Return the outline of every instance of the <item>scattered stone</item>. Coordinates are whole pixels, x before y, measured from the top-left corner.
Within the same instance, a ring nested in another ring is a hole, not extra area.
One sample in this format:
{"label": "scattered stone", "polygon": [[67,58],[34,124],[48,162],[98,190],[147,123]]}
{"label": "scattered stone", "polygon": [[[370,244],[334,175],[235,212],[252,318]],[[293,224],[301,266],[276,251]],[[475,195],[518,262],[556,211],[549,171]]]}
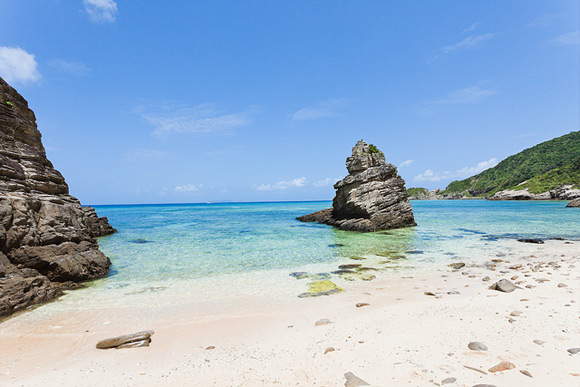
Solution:
{"label": "scattered stone", "polygon": [[309,277],[309,273],[305,272],[293,272],[288,275],[297,279],[302,279],[307,278]]}
{"label": "scattered stone", "polygon": [[571,348],[567,350],[570,354],[576,354],[580,352],[580,348]]}
{"label": "scattered stone", "polygon": [[345,379],[346,377],[345,387],[356,387],[370,384],[351,373],[353,372],[348,372],[344,374]]}
{"label": "scattered stone", "polygon": [[526,370],[520,370],[520,374],[521,372],[522,374],[527,376],[531,378],[533,378],[533,377],[530,372],[529,372]]}
{"label": "scattered stone", "polygon": [[315,326],[319,326],[331,324],[332,322],[328,319],[324,318],[315,322]]}
{"label": "scattered stone", "polygon": [[340,269],[353,269],[358,268],[362,266],[361,264],[342,264],[337,267]]}
{"label": "scattered stone", "polygon": [[510,370],[515,368],[515,366],[513,363],[507,362],[500,362],[500,363],[490,368],[488,371],[492,373],[505,371],[506,370]]}
{"label": "scattered stone", "polygon": [[330,352],[334,352],[335,350],[336,349],[332,347],[328,347],[324,352],[324,354],[326,354]]}
{"label": "scattered stone", "polygon": [[345,291],[332,282],[328,280],[320,280],[313,282],[309,283],[309,289],[307,292],[303,293],[298,296],[299,298],[314,297],[329,295]]}
{"label": "scattered stone", "polygon": [[485,384],[478,384],[476,385],[472,386],[474,387],[496,387],[495,385]]}
{"label": "scattered stone", "polygon": [[449,295],[458,295],[461,293],[455,290],[453,290],[446,293]]}
{"label": "scattered stone", "polygon": [[406,251],[407,254],[422,254],[425,252],[421,250],[409,250],[411,251]]}
{"label": "scattered stone", "polygon": [[155,332],[151,330],[143,331],[131,334],[124,335],[103,340],[99,341],[96,345],[96,349],[123,348],[129,348],[138,347],[149,346],[151,339],[151,335]]}
{"label": "scattered stone", "polygon": [[139,239],[135,239],[129,240],[130,243],[141,244],[151,243],[153,242],[144,239],[138,238]]}
{"label": "scattered stone", "polygon": [[517,321],[511,318],[510,319],[509,317],[508,322],[513,324],[513,323]]}
{"label": "scattered stone", "polygon": [[482,281],[487,281],[485,282],[490,281],[490,277],[488,276],[486,276],[482,278]]}
{"label": "scattered stone", "polygon": [[357,256],[353,256],[351,257],[350,258],[350,259],[355,260],[365,260],[368,258]]}
{"label": "scattered stone", "polygon": [[493,290],[497,290],[503,292],[509,293],[514,291],[514,290],[518,287],[511,282],[511,281],[504,279],[501,280],[491,285],[489,289]]}
{"label": "scattered stone", "polygon": [[335,244],[330,244],[327,246],[331,248],[344,247],[344,244],[337,243]]}
{"label": "scattered stone", "polygon": [[537,340],[533,340],[534,343],[538,345],[542,345],[545,344],[545,341],[540,340],[536,339]]}
{"label": "scattered stone", "polygon": [[209,346],[204,349],[208,350],[212,350],[215,349],[215,346]]}
{"label": "scattered stone", "polygon": [[524,312],[518,311],[514,311],[510,313],[510,316],[518,317]]}
{"label": "scattered stone", "polygon": [[562,288],[568,287],[568,285],[563,283],[559,283],[557,286],[557,287]]}
{"label": "scattered stone", "polygon": [[431,292],[424,292],[425,295],[437,297],[437,295]]}
{"label": "scattered stone", "polygon": [[473,367],[469,367],[471,366],[464,365],[464,369],[465,368],[481,373],[485,375],[487,375],[487,372],[484,371],[480,369]]}
{"label": "scattered stone", "polygon": [[441,383],[442,384],[448,384],[455,383],[457,379],[454,377],[449,377],[447,378],[442,380]]}
{"label": "scattered stone", "polygon": [[543,244],[545,242],[541,239],[531,238],[522,238],[517,240],[518,242],[529,243],[539,244]]}
{"label": "scattered stone", "polygon": [[480,342],[471,342],[468,344],[468,348],[471,350],[476,351],[487,351],[488,349],[488,347],[484,344]]}
{"label": "scattered stone", "polygon": [[367,303],[357,303],[356,306],[358,308],[366,306],[368,306],[371,304]]}
{"label": "scattered stone", "polygon": [[457,262],[449,264],[449,268],[450,267],[457,270],[462,268],[465,267],[465,263],[461,262]]}

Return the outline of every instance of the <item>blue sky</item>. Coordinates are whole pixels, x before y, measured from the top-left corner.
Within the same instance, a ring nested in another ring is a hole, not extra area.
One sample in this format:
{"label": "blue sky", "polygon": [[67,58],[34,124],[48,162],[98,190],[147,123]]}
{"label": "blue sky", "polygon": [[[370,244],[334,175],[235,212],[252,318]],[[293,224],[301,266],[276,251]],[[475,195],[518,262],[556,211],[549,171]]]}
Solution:
{"label": "blue sky", "polygon": [[408,1],[177,1],[155,2],[114,0],[1,0],[0,5],[0,74],[21,92],[35,112],[49,158],[64,175],[73,194],[86,204],[332,199],[332,183],[346,174],[344,162],[356,140],[363,138],[385,152],[388,161],[396,165],[410,187],[444,188],[450,181],[472,175],[532,145],[580,129],[580,9],[578,1]]}

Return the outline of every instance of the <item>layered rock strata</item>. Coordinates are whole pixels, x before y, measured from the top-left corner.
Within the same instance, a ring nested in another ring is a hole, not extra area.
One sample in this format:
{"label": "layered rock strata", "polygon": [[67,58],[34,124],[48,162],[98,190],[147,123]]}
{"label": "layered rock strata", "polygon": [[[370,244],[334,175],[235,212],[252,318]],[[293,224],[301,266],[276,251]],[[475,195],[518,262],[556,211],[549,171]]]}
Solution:
{"label": "layered rock strata", "polygon": [[331,225],[344,230],[368,232],[389,229],[407,227],[416,225],[406,189],[404,180],[398,175],[397,169],[394,165],[386,163],[384,154],[374,146],[360,140],[352,150],[352,155],[346,159],[346,165],[349,175],[334,185],[336,192],[332,208],[323,210],[297,218],[299,220],[305,222],[317,222]]}
{"label": "layered rock strata", "polygon": [[63,289],[74,287],[76,283],[106,275],[111,262],[99,249],[95,238],[115,231],[104,218],[98,218],[93,208],[82,208],[80,202],[70,194],[64,178],[53,166],[47,158],[36,123],[35,115],[28,107],[27,101],[0,77],[0,318],[34,304],[50,300],[60,295]]}
{"label": "layered rock strata", "polygon": [[576,207],[580,208],[580,198],[577,198],[568,203],[566,207]]}
{"label": "layered rock strata", "polygon": [[541,193],[530,193],[527,188],[520,190],[506,190],[495,193],[492,197],[488,198],[490,200],[572,200],[580,197],[580,189],[575,188],[571,185],[563,185],[565,186],[558,187],[552,190]]}

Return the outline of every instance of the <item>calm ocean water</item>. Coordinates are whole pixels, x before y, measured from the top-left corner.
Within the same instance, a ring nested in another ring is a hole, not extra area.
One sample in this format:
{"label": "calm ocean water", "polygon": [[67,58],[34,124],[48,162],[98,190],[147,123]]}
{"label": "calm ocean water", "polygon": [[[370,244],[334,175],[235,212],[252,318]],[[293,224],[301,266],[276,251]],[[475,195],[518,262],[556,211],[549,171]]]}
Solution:
{"label": "calm ocean water", "polygon": [[386,264],[391,260],[399,265],[403,262],[417,266],[424,262],[464,259],[504,238],[528,237],[580,239],[580,210],[565,207],[565,203],[560,201],[536,201],[532,202],[466,200],[462,201],[412,201],[418,227],[372,233],[344,232],[325,225],[298,222],[295,217],[331,206],[331,202],[298,202],[96,206],[99,215],[108,217],[111,224],[120,231],[116,234],[102,238],[98,241],[104,253],[111,258],[113,264],[110,276],[98,282],[114,286],[132,283],[146,283],[182,280],[266,270],[286,270],[290,272],[309,265],[333,266],[354,256],[379,258]]}

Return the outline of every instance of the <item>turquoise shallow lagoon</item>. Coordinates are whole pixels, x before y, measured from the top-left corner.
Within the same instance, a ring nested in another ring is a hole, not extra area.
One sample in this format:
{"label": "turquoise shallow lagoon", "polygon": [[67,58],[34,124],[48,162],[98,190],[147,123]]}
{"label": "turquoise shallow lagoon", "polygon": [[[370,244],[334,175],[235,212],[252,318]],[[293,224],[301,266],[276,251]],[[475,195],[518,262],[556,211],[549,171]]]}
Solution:
{"label": "turquoise shallow lagoon", "polygon": [[325,225],[298,222],[295,217],[331,206],[331,202],[297,202],[96,206],[99,215],[108,217],[111,224],[120,231],[116,234],[100,239],[100,246],[113,262],[111,275],[103,281],[112,284],[190,279],[256,271],[281,269],[290,272],[308,264],[332,264],[354,256],[373,256],[411,260],[415,265],[421,262],[457,258],[469,259],[465,255],[501,239],[527,237],[579,239],[580,235],[580,211],[566,207],[562,201],[544,201],[540,202],[463,200],[459,201],[416,201],[412,203],[418,227],[365,234],[341,231]]}

